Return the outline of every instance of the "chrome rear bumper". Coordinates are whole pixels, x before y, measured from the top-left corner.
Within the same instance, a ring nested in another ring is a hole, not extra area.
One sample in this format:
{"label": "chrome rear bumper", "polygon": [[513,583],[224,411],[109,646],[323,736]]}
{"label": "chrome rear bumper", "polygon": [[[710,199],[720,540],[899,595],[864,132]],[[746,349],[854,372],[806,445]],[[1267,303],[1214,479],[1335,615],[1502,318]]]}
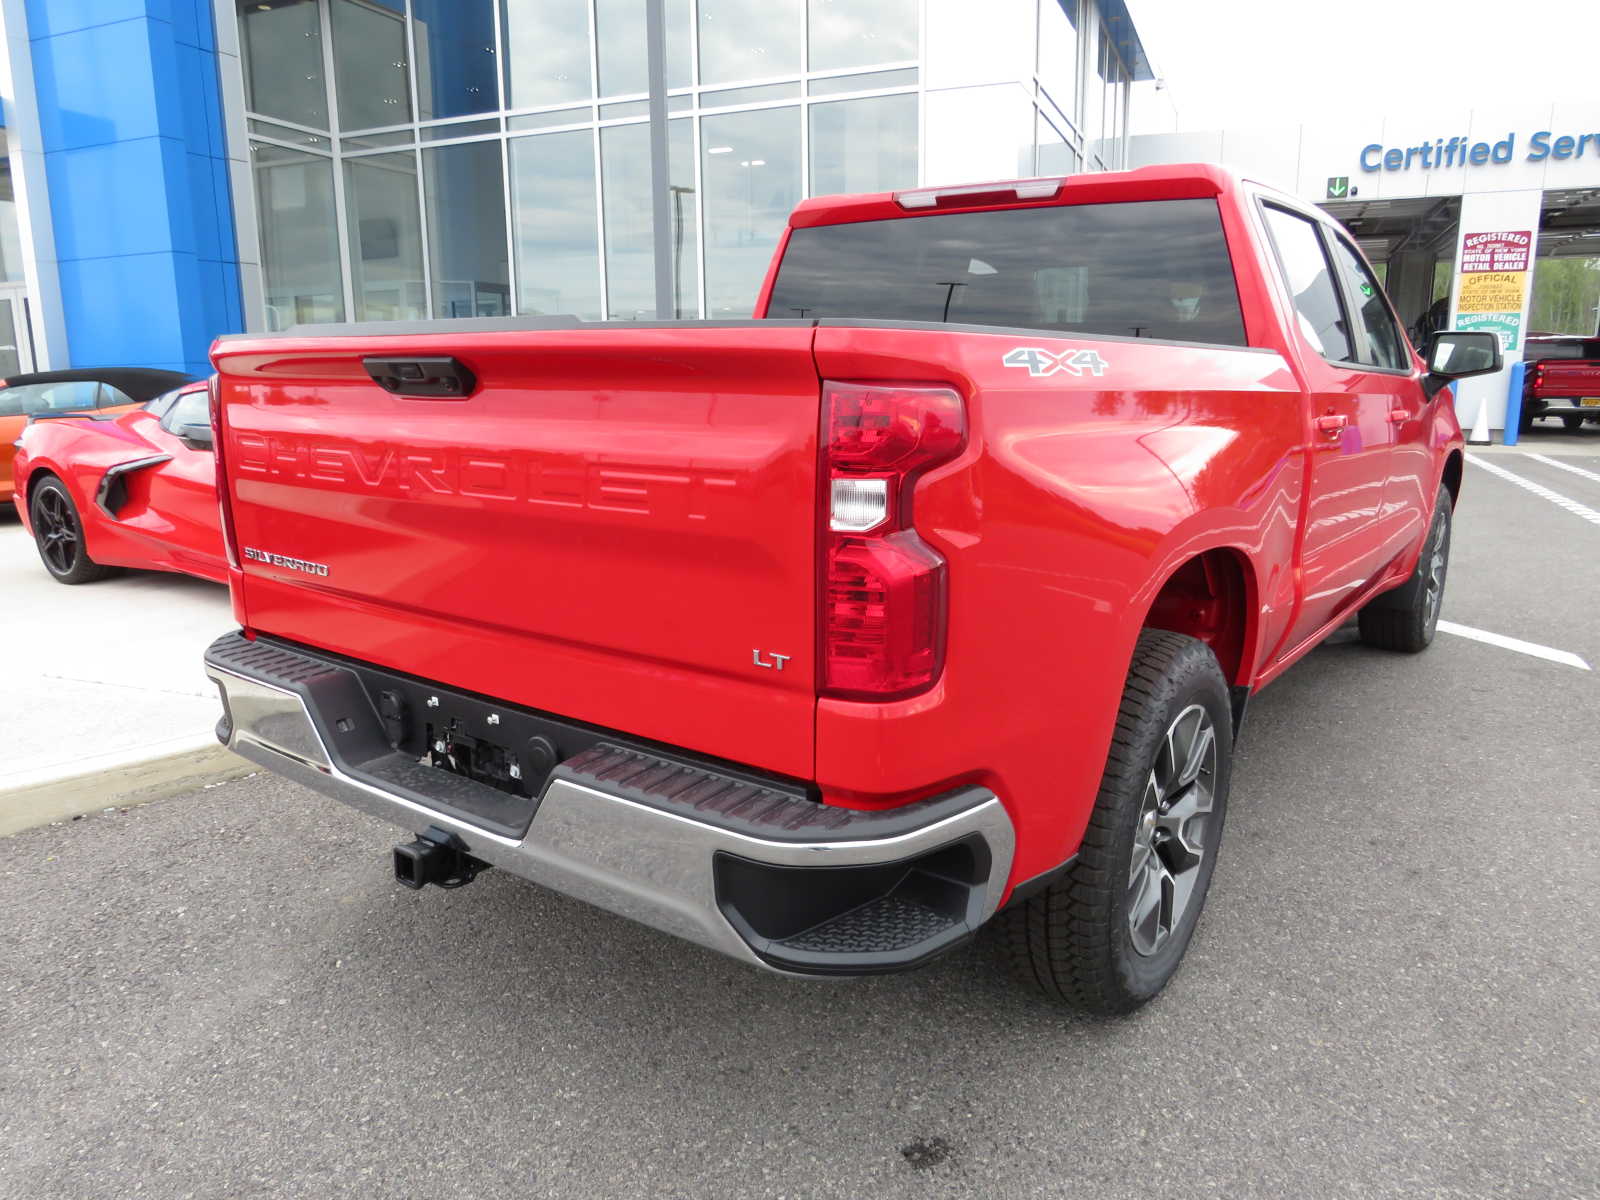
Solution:
{"label": "chrome rear bumper", "polygon": [[[472,856],[526,879],[757,966],[793,973],[849,974],[910,968],[962,940],[995,911],[1009,874],[1014,848],[1014,830],[1001,802],[987,789],[969,788],[884,813],[859,813],[798,800],[775,801],[763,818],[684,804],[627,782],[689,767],[627,747],[599,746],[557,765],[544,787],[525,835],[518,837],[489,829],[365,777],[332,753],[312,694],[279,669],[257,673],[240,666],[239,635],[229,635],[207,653],[207,674],[219,687],[227,713],[218,736],[241,756],[342,802],[418,833],[431,827],[455,835]],[[836,892],[851,910],[828,913],[827,896]],[[934,894],[944,924],[929,917],[923,901]],[[310,657],[326,673],[349,669]],[[829,918],[803,929],[807,913]]]}

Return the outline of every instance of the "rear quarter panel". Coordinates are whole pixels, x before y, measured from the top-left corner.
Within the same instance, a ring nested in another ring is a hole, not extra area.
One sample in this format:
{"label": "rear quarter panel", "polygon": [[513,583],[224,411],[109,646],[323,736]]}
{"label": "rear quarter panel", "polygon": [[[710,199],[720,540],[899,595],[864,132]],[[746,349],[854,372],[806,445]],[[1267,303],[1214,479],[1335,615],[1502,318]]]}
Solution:
{"label": "rear quarter panel", "polygon": [[[950,562],[950,632],[946,671],[933,692],[882,706],[823,698],[818,710],[817,779],[826,794],[847,803],[971,782],[985,783],[1006,800],[1019,834],[1014,882],[1052,868],[1076,849],[1093,805],[1135,641],[1154,597],[1167,577],[1197,552],[1227,547],[1247,562],[1252,620],[1237,683],[1250,679],[1254,661],[1281,636],[1294,606],[1293,547],[1303,488],[1303,415],[1296,381],[1278,352],[1061,337],[1023,331],[949,332],[823,325],[815,349],[823,378],[949,383],[963,393],[969,406],[970,443],[960,459],[923,479],[915,495],[915,526]],[[1001,361],[1019,346],[1060,352],[1093,348],[1107,364],[1102,374],[1033,376]]]}

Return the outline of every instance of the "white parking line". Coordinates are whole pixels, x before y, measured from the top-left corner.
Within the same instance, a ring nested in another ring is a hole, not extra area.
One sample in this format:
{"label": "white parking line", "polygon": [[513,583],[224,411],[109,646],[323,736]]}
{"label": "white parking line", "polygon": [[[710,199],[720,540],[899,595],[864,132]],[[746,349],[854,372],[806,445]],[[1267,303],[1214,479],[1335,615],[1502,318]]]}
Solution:
{"label": "white parking line", "polygon": [[1467,455],[1467,461],[1515,484],[1547,500],[1593,524],[1600,526],[1600,512],[1503,468],[1479,456]]}
{"label": "white parking line", "polygon": [[1580,476],[1595,482],[1600,482],[1600,473],[1592,471],[1542,455],[1524,451],[1524,456],[1549,466],[1557,468]]}
{"label": "white parking line", "polygon": [[1437,623],[1438,631],[1448,633],[1586,671],[1591,669],[1588,663],[1576,654],[1447,621],[1441,619]]}

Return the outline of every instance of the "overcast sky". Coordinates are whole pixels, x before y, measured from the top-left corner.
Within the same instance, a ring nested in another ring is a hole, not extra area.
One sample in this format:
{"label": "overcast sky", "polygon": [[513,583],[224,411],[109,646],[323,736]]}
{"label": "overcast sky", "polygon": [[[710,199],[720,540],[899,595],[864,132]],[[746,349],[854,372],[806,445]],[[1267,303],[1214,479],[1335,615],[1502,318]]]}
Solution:
{"label": "overcast sky", "polygon": [[[1166,79],[1181,130],[1298,124],[1351,115],[1429,107],[1450,112],[1560,99],[1596,101],[1600,88],[1600,5],[1594,0],[1337,0],[1314,3],[1300,0],[1126,0],[1156,74]],[[1135,132],[1171,127],[1171,122],[1148,121],[1135,104]]]}

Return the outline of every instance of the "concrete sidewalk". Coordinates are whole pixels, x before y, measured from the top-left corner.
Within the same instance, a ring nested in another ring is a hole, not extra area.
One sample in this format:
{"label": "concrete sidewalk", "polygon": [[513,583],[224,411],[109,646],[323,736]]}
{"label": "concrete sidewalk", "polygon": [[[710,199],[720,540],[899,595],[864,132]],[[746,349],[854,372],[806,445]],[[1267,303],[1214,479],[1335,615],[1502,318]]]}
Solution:
{"label": "concrete sidewalk", "polygon": [[225,587],[166,573],[128,572],[97,583],[70,587],[52,580],[39,560],[34,544],[7,503],[0,512],[0,601],[4,688],[0,688],[0,726],[7,751],[0,763],[0,834],[100,806],[96,801],[182,779],[226,772],[237,760],[217,746],[212,731],[220,710],[216,691],[203,674],[201,656],[208,642],[234,626]]}

